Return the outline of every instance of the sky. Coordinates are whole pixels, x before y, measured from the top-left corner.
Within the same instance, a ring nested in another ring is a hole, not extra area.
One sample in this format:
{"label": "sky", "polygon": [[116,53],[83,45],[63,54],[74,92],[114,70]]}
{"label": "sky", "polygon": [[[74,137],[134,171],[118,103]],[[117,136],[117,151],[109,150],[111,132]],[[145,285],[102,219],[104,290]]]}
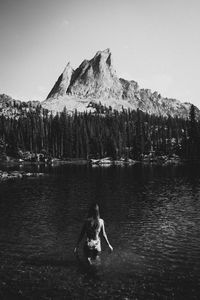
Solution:
{"label": "sky", "polygon": [[64,69],[69,60],[74,68],[77,68],[84,59],[91,59],[97,51],[110,48],[116,72],[119,77],[137,81],[141,88],[148,88],[154,91],[158,91],[162,96],[175,98],[185,102],[191,102],[200,108],[199,82],[200,78],[200,0],[195,0],[64,0],[0,0],[0,93],[5,93],[16,99],[25,100],[44,100],[47,96],[58,77]]}

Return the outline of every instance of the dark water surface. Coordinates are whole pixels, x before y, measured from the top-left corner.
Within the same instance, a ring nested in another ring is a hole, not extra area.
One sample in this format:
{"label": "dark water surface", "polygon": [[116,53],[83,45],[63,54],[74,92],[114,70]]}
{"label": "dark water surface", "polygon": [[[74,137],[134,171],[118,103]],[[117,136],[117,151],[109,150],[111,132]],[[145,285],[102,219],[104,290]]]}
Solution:
{"label": "dark water surface", "polygon": [[[85,165],[65,165],[56,167],[34,166],[26,166],[26,171],[44,172],[45,176],[41,178],[31,178],[0,183],[0,253],[1,257],[0,284],[0,298],[9,299],[43,299],[199,299],[200,281],[200,166],[143,166],[139,164],[128,167],[93,167]],[[99,203],[102,217],[105,221],[107,233],[114,250],[111,255],[103,242],[102,265],[96,270],[87,270],[83,265],[78,263],[73,254],[73,250],[83,221],[91,202]]]}

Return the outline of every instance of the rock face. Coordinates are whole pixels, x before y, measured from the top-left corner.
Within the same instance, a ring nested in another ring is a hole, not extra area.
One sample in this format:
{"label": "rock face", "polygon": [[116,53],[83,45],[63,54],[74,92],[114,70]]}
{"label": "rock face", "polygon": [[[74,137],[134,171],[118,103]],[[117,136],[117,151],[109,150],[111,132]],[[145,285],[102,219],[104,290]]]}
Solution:
{"label": "rock face", "polygon": [[95,98],[99,99],[104,98],[108,98],[106,99],[113,98],[120,99],[122,96],[122,87],[116,75],[115,71],[112,66],[111,59],[111,53],[108,49],[102,52],[98,52],[93,59],[89,61],[85,60],[83,62],[75,71],[72,76],[70,84],[68,88],[67,93],[80,97],[89,98]]}
{"label": "rock face", "polygon": [[60,76],[52,89],[49,94],[47,98],[57,98],[61,96],[64,96],[67,92],[67,90],[69,86],[73,72],[74,72],[69,62],[65,68],[63,72]]}
{"label": "rock face", "polygon": [[76,110],[79,112],[88,111],[94,111],[94,104],[101,102],[101,104],[116,110],[128,109],[135,110],[138,108],[143,111],[152,114],[166,116],[188,117],[190,105],[189,103],[182,103],[178,100],[174,99],[164,98],[157,92],[152,92],[148,89],[139,89],[138,83],[134,81],[130,81],[117,77],[116,73],[113,67],[111,53],[109,49],[102,51],[98,51],[94,57],[90,60],[84,60],[77,69],[73,70],[69,62],[64,71],[60,76],[46,99],[42,104],[43,107],[52,111],[62,111],[66,107],[67,111],[72,112]]}

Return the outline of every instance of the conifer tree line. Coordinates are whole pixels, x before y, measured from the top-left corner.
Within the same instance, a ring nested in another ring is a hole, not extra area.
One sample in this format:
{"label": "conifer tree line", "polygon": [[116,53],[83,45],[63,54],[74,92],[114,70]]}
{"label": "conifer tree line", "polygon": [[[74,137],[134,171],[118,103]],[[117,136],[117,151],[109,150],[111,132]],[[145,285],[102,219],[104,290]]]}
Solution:
{"label": "conifer tree line", "polygon": [[47,111],[41,108],[34,111],[27,112],[26,117],[12,118],[8,118],[2,115],[0,117],[0,156],[4,154],[15,157],[19,156],[19,150],[35,153],[45,152],[49,157],[66,158],[100,158],[109,156],[115,159],[122,157],[127,157],[135,159],[140,159],[142,155],[147,154],[153,149],[157,155],[169,155],[176,154],[184,158],[200,158],[200,122],[196,120],[195,109],[192,104],[190,111],[190,117],[186,120],[177,118],[149,115],[139,110],[135,111],[131,111],[123,110],[122,112],[114,111],[111,108],[99,107],[96,113],[80,113],[68,114],[65,108],[62,113],[54,116]]}

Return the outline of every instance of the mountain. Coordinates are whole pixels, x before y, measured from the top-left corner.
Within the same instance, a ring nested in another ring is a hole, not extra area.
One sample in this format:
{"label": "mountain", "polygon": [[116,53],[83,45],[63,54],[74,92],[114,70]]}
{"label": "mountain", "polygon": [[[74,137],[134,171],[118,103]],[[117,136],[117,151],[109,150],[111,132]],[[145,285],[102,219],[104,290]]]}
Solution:
{"label": "mountain", "polygon": [[[124,109],[136,110],[138,108],[144,112],[151,114],[166,116],[175,116],[187,118],[191,103],[182,103],[181,101],[174,99],[162,97],[158,92],[153,92],[149,89],[140,89],[138,83],[135,81],[130,81],[117,77],[116,71],[113,68],[112,55],[109,49],[102,51],[98,51],[94,57],[90,60],[84,60],[77,69],[73,70],[70,63],[68,63],[62,74],[59,77],[49,94],[46,100],[41,103],[43,107],[54,112],[61,111],[66,107],[67,111],[72,112],[76,110],[79,112],[90,111],[95,111],[96,105],[100,103],[104,106],[120,111]],[[200,113],[196,108],[198,116]]]}

